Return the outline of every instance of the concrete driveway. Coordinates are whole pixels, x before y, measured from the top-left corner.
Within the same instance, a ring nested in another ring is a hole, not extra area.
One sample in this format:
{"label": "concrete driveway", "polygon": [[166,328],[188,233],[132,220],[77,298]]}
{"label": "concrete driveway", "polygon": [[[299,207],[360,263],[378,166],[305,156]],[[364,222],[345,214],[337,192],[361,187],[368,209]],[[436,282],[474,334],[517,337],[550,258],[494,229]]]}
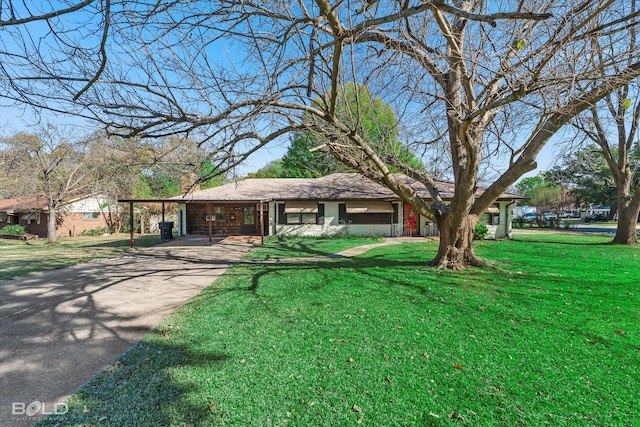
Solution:
{"label": "concrete driveway", "polygon": [[115,258],[105,259],[24,278],[0,283],[0,426],[31,425],[45,413],[64,411],[64,405],[57,405],[111,362],[171,313],[206,287],[252,247],[252,243],[245,239],[230,239],[209,243],[208,238],[184,238],[157,246],[129,253]]}

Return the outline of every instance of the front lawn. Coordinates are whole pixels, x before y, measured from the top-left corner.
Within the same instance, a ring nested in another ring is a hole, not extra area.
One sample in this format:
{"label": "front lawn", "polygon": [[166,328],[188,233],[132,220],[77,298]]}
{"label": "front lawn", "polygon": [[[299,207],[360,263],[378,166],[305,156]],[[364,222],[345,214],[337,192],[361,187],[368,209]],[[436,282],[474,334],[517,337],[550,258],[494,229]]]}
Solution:
{"label": "front lawn", "polygon": [[290,425],[294,426],[347,425],[431,426],[450,425],[495,426],[640,426],[640,302],[638,262],[639,248],[607,245],[607,238],[582,236],[526,236],[516,241],[478,242],[477,254],[495,261],[493,269],[471,269],[460,272],[434,270],[424,264],[434,256],[438,242],[414,243],[378,248],[355,258],[298,264],[242,265],[233,268],[72,397],[69,414],[43,422],[47,425],[210,425]]}
{"label": "front lawn", "polygon": [[258,247],[247,256],[247,258],[264,260],[265,259],[278,259],[300,257],[308,257],[328,255],[337,253],[353,247],[378,243],[383,241],[378,237],[354,235],[343,236],[308,238],[297,236],[273,236],[266,238],[263,246]]}
{"label": "front lawn", "polygon": [[[92,260],[117,255],[130,249],[129,234],[118,234],[109,236],[89,237],[83,236],[59,239],[54,245],[48,244],[46,239],[33,240],[25,242],[14,240],[0,239],[0,281],[21,277],[44,271],[61,268]],[[155,235],[136,235],[136,247],[145,247],[160,243],[160,236]]]}

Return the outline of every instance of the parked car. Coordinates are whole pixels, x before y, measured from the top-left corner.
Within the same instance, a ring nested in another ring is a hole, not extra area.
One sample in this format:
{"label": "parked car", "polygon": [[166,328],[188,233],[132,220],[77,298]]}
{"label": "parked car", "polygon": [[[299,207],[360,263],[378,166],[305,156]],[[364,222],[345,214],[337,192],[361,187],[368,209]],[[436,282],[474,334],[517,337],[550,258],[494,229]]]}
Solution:
{"label": "parked car", "polygon": [[527,223],[533,223],[537,221],[537,214],[534,212],[527,212],[529,213],[525,213],[522,217]]}
{"label": "parked car", "polygon": [[558,218],[557,214],[551,212],[547,212],[543,214],[543,216],[545,220],[556,219]]}
{"label": "parked car", "polygon": [[589,215],[585,217],[584,221],[586,222],[597,221],[608,221],[608,216],[605,214],[600,213],[596,213],[596,214]]}
{"label": "parked car", "polygon": [[576,211],[564,211],[561,215],[562,218],[580,218],[580,212]]}

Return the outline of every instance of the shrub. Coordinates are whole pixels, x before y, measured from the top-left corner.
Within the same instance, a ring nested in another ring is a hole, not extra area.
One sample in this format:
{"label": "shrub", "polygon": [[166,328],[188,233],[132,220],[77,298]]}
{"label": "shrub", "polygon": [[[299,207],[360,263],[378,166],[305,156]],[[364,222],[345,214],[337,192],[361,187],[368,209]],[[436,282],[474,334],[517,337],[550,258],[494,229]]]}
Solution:
{"label": "shrub", "polygon": [[17,224],[13,225],[8,225],[0,229],[0,234],[15,235],[25,235],[26,231],[25,227]]}
{"label": "shrub", "polygon": [[488,232],[488,229],[486,225],[481,223],[477,223],[475,227],[474,232],[474,240],[481,240],[485,238]]}
{"label": "shrub", "polygon": [[523,228],[525,223],[526,223],[526,219],[524,217],[520,216],[517,216],[513,221],[517,227],[522,228]]}
{"label": "shrub", "polygon": [[80,236],[101,236],[105,234],[110,234],[111,232],[110,228],[108,227],[101,227],[103,228],[98,228],[86,230],[83,230],[80,234]]}

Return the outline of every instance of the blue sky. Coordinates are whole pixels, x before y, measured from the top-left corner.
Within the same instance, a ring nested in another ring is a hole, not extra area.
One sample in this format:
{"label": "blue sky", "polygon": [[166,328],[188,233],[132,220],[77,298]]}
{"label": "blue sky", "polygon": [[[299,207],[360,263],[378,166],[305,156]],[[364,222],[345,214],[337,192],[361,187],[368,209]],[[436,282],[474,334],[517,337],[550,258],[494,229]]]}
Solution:
{"label": "blue sky", "polygon": [[[28,132],[36,126],[37,126],[39,118],[29,107],[9,107],[0,105],[0,136],[9,136],[18,132]],[[272,161],[282,157],[285,153],[289,144],[288,138],[284,138],[279,141],[275,141],[267,147],[261,149],[248,158],[246,162],[239,166],[236,171],[237,175],[242,176],[255,171]],[[84,122],[78,118],[70,115],[68,116],[42,111],[41,116],[44,123],[52,124],[56,126],[63,127],[72,126],[78,129],[79,134],[88,133],[95,128],[92,123]]]}
{"label": "blue sky", "polygon": [[[5,136],[22,131],[27,131],[37,123],[38,118],[27,108],[11,108],[0,105],[0,124],[1,134]],[[272,161],[282,157],[285,153],[289,144],[288,138],[284,138],[279,141],[273,143],[267,147],[261,149],[247,159],[247,161],[237,168],[236,172],[239,176],[243,176],[250,172],[255,171]],[[52,114],[45,111],[41,113],[46,122],[59,126],[78,126],[80,130],[90,132],[92,124],[81,122],[77,117]],[[538,169],[528,173],[524,177],[537,175],[541,171],[551,168],[559,155],[556,145],[550,142],[542,151],[538,158]]]}
{"label": "blue sky", "polygon": [[[0,134],[7,135],[27,130],[38,123],[38,117],[27,107],[14,107],[4,105],[0,95]],[[289,144],[289,139],[285,137],[280,140],[269,145],[248,158],[246,162],[237,169],[237,174],[241,176],[261,168],[270,162],[283,156]],[[45,111],[41,113],[44,123],[50,123],[61,127],[72,126],[77,127],[79,132],[88,133],[92,130],[93,124],[81,121],[78,117],[49,113]],[[526,175],[530,176],[550,167],[558,156],[555,150],[554,144],[550,143],[541,153],[538,159],[539,168]],[[230,63],[234,62],[229,56],[229,52],[222,44],[211,50],[217,62]],[[30,24],[30,30],[33,34],[40,33],[43,29],[40,24]],[[40,7],[46,7],[45,3],[41,3]],[[235,63],[235,67],[241,66]]]}

